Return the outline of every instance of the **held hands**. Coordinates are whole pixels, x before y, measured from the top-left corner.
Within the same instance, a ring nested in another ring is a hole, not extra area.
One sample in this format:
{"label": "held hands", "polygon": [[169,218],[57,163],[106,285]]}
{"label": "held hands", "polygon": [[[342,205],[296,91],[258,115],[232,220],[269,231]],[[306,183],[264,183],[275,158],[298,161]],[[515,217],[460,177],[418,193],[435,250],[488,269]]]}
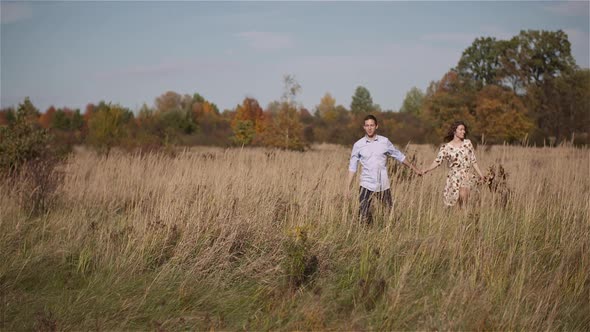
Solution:
{"label": "held hands", "polygon": [[484,176],[480,174],[479,174],[477,183],[478,182],[480,184],[485,184],[487,182],[487,178]]}
{"label": "held hands", "polygon": [[412,164],[409,164],[410,168],[413,170],[416,175],[421,176],[423,175],[423,172],[417,168],[417,167]]}

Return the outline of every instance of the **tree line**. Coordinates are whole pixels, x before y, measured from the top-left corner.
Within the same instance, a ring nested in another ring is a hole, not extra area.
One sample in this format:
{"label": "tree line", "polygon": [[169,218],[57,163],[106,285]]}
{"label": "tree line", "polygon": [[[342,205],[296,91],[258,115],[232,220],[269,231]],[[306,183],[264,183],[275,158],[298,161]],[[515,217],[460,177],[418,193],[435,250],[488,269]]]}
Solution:
{"label": "tree line", "polygon": [[312,143],[352,144],[362,133],[362,120],[367,113],[375,114],[380,120],[380,131],[398,144],[415,143],[440,143],[450,122],[461,118],[468,124],[472,141],[489,144],[555,145],[567,140],[582,146],[589,144],[590,118],[590,70],[579,68],[571,54],[571,45],[564,31],[547,31],[527,30],[505,41],[490,37],[477,38],[463,53],[457,64],[424,91],[414,87],[407,93],[400,111],[385,111],[373,101],[369,90],[362,86],[357,87],[348,108],[340,104],[327,92],[311,111],[296,102],[301,87],[292,75],[284,76],[284,95],[264,107],[254,98],[248,97],[234,108],[221,112],[215,104],[197,93],[191,95],[168,91],[155,98],[154,106],[143,105],[137,113],[123,106],[103,101],[88,104],[84,110],[49,107],[43,114],[27,98],[15,108],[0,109],[0,154],[16,149],[10,141],[16,142],[24,121],[30,124],[30,131],[41,130],[56,145],[65,149],[77,144],[86,144],[106,153],[116,146],[126,149],[156,149],[172,146],[210,145],[225,146],[263,146],[304,151]]}

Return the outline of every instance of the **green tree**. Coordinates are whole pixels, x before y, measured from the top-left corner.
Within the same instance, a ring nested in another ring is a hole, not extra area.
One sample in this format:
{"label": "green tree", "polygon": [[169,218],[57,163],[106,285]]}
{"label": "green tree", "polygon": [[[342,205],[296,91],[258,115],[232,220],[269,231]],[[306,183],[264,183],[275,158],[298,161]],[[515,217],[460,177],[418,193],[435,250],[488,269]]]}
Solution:
{"label": "green tree", "polygon": [[1,109],[0,112],[0,126],[5,125],[7,125],[15,121],[16,117],[16,113],[13,107],[7,107],[9,108]]}
{"label": "green tree", "polygon": [[56,129],[63,130],[69,130],[71,125],[71,123],[70,119],[66,113],[63,109],[58,109],[54,114],[52,120],[51,127]]}
{"label": "green tree", "polygon": [[590,125],[590,69],[575,70],[572,74],[545,80],[542,85],[529,87],[527,97],[530,104],[531,114],[535,121],[538,129],[533,140],[539,143],[546,139],[556,140],[557,143],[577,135],[580,143],[589,143]]}
{"label": "green tree", "polygon": [[233,143],[242,146],[246,145],[250,145],[253,141],[256,133],[254,123],[250,120],[235,120],[232,124],[233,135],[231,139]]}
{"label": "green tree", "polygon": [[0,171],[10,173],[19,170],[26,162],[43,155],[47,150],[47,145],[50,141],[50,137],[47,130],[40,127],[37,120],[38,111],[27,96],[23,103],[19,103],[15,116],[14,121],[9,122],[7,126],[0,126]]}
{"label": "green tree", "polygon": [[355,91],[354,95],[352,97],[352,101],[350,107],[352,114],[359,114],[370,113],[376,111],[377,109],[376,105],[374,105],[371,95],[368,89],[362,86],[358,86]]}
{"label": "green tree", "polygon": [[492,37],[482,37],[476,39],[468,48],[464,50],[458,64],[457,69],[459,74],[469,78],[472,81],[476,83],[479,88],[489,84],[497,84],[499,80],[498,73],[501,65],[500,58],[502,51],[502,44]]}
{"label": "green tree", "polygon": [[128,134],[128,131],[126,125],[133,117],[133,113],[127,109],[119,105],[106,104],[102,101],[90,118],[88,123],[89,131],[87,139],[89,143],[100,151],[108,154],[113,147],[119,145]]}
{"label": "green tree", "polygon": [[405,97],[402,107],[400,110],[403,113],[411,113],[415,115],[420,115],[424,101],[425,95],[421,90],[416,87],[412,87],[408,92]]}
{"label": "green tree", "polygon": [[571,53],[571,46],[566,33],[561,30],[555,31],[533,30],[522,31],[508,41],[502,41],[499,47],[501,51],[499,56],[501,65],[498,74],[502,79],[504,84],[508,84],[515,91],[521,93],[525,92],[527,87],[531,85],[542,85],[544,80],[554,78],[561,75],[571,73],[578,68]]}

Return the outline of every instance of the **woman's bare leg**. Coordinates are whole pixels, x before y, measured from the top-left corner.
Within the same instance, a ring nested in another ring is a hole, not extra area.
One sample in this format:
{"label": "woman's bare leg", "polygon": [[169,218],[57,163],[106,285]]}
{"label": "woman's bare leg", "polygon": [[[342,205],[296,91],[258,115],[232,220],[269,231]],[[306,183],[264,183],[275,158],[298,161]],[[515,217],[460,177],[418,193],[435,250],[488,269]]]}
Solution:
{"label": "woman's bare leg", "polygon": [[467,204],[469,196],[469,192],[470,192],[469,188],[463,187],[462,186],[459,190],[459,205],[460,207],[464,207]]}

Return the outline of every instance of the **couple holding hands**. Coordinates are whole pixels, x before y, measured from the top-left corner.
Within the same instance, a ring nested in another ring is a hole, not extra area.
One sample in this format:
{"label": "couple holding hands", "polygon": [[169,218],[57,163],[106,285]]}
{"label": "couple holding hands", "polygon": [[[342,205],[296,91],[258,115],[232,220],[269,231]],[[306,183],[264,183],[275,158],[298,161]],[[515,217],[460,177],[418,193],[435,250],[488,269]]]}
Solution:
{"label": "couple holding hands", "polygon": [[346,190],[348,194],[359,163],[361,164],[360,187],[360,217],[369,224],[372,220],[370,206],[373,196],[377,196],[382,203],[389,208],[392,206],[392,200],[389,181],[386,166],[387,156],[390,156],[411,169],[418,175],[424,175],[436,168],[446,159],[449,169],[443,194],[445,206],[466,205],[470,190],[476,181],[471,169],[476,171],[482,181],[484,177],[478,166],[471,141],[465,138],[468,132],[465,124],[460,121],[454,122],[451,126],[445,139],[445,143],[441,146],[435,159],[431,165],[423,170],[419,170],[407,161],[405,155],[393,146],[389,139],[376,134],[378,122],[375,116],[367,115],[364,120],[364,128],[366,135],[354,144],[349,163],[349,173]]}

